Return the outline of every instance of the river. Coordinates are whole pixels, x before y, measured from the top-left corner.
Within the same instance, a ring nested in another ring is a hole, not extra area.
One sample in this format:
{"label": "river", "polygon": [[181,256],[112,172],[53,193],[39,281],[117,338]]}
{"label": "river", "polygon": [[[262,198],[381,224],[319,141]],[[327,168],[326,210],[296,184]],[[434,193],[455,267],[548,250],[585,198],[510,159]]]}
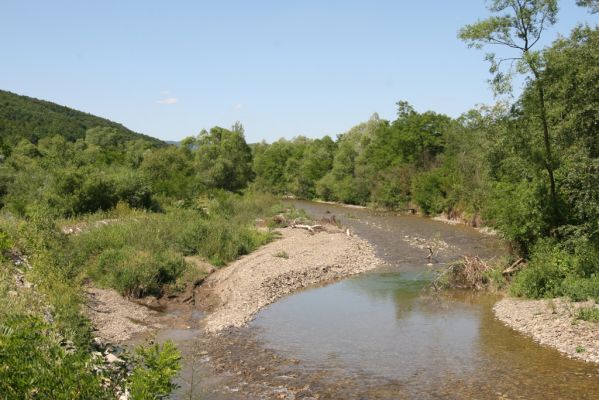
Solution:
{"label": "river", "polygon": [[[294,201],[294,206],[304,209],[316,219],[334,215],[357,234],[374,244],[379,257],[387,263],[372,272],[331,284],[308,289],[285,298],[262,310],[250,326],[229,339],[229,355],[219,358],[257,368],[262,363],[278,362],[286,367],[271,374],[312,384],[309,398],[321,386],[325,398],[435,399],[441,398],[504,399],[599,399],[599,371],[596,365],[566,358],[554,350],[541,346],[505,326],[493,317],[492,306],[496,299],[494,295],[457,291],[436,296],[425,290],[434,270],[464,255],[477,255],[487,259],[500,256],[506,252],[500,241],[468,227],[448,224],[414,216],[402,216],[328,204]],[[257,375],[239,368],[236,375],[243,376],[243,382],[228,392],[221,390],[210,396],[210,386],[234,385],[233,372],[224,380],[211,377],[203,398],[254,398],[256,392],[243,392]],[[303,398],[280,390],[274,398]],[[255,359],[255,352],[269,352],[271,358],[261,360]],[[433,259],[429,261],[427,246],[433,249]],[[293,360],[288,362],[267,360]]]}

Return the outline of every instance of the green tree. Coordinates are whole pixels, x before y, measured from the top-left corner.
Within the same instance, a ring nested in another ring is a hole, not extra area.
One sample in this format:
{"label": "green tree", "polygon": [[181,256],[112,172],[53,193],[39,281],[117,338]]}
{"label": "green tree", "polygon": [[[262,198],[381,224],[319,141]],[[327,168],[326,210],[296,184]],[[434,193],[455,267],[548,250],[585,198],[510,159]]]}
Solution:
{"label": "green tree", "polygon": [[576,0],[576,4],[582,7],[586,7],[589,8],[589,12],[594,13],[599,13],[599,0]]}
{"label": "green tree", "polygon": [[236,124],[231,131],[220,127],[214,127],[209,131],[203,130],[193,142],[196,170],[201,183],[208,188],[218,188],[233,191],[237,191],[246,187],[253,177],[252,166],[252,156],[250,148],[245,141],[243,128],[240,124]]}
{"label": "green tree", "polygon": [[556,162],[554,158],[552,139],[550,133],[545,94],[545,88],[543,74],[543,60],[541,54],[533,49],[541,38],[543,31],[557,21],[557,0],[493,0],[488,8],[494,15],[488,18],[466,26],[459,31],[458,37],[466,42],[469,47],[481,48],[486,45],[500,45],[516,51],[516,56],[498,59],[495,53],[489,53],[486,57],[491,63],[490,71],[494,76],[493,82],[495,89],[498,93],[510,90],[510,79],[515,69],[510,67],[506,74],[501,68],[506,61],[510,65],[516,64],[515,71],[530,76],[531,86],[536,89],[538,104],[538,116],[541,122],[544,151],[544,158],[543,163],[548,176],[552,209],[553,227],[557,226],[559,213],[555,175]]}

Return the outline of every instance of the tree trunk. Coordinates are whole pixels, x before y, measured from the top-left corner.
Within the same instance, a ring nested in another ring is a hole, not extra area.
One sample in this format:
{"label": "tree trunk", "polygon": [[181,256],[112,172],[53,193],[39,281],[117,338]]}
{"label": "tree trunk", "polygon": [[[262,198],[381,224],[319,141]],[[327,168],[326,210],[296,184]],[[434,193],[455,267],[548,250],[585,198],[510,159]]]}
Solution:
{"label": "tree trunk", "polygon": [[545,168],[547,171],[549,178],[552,213],[552,224],[551,228],[555,228],[557,226],[559,213],[558,206],[555,180],[554,175],[554,170],[552,150],[546,111],[544,87],[539,73],[534,65],[529,64],[535,78],[535,83],[537,87],[540,105],[540,115],[543,131],[543,138],[545,150]]}

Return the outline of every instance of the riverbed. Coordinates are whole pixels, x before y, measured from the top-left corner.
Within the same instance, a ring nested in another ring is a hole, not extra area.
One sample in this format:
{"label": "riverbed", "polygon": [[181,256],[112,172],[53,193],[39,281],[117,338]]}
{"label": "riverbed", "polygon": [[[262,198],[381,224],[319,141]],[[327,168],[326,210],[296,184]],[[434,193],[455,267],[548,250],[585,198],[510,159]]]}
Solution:
{"label": "riverbed", "polygon": [[[377,253],[388,264],[379,269],[332,284],[310,288],[284,298],[262,310],[248,327],[230,330],[217,337],[193,336],[185,337],[183,348],[195,366],[182,377],[183,389],[188,388],[191,376],[202,399],[285,398],[325,398],[434,399],[438,398],[515,399],[599,399],[599,371],[596,365],[566,358],[556,351],[538,344],[502,324],[494,318],[492,310],[495,296],[456,291],[441,296],[424,289],[435,270],[463,255],[476,255],[488,259],[501,256],[506,251],[498,239],[464,226],[450,225],[415,216],[396,215],[333,205],[294,201],[294,205],[303,208],[316,219],[334,216],[354,232],[374,245]],[[189,398],[182,389],[179,398]]]}

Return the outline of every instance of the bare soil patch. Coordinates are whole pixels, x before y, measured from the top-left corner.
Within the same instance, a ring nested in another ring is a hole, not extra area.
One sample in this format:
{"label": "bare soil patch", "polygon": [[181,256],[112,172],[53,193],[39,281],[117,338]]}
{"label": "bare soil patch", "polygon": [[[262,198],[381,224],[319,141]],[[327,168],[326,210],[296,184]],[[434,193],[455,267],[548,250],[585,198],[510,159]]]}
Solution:
{"label": "bare soil patch", "polygon": [[136,335],[161,327],[159,313],[145,306],[133,302],[123,297],[115,291],[110,289],[103,289],[91,287],[87,289],[88,301],[84,309],[88,317],[91,321],[98,337],[110,343],[121,343]]}

